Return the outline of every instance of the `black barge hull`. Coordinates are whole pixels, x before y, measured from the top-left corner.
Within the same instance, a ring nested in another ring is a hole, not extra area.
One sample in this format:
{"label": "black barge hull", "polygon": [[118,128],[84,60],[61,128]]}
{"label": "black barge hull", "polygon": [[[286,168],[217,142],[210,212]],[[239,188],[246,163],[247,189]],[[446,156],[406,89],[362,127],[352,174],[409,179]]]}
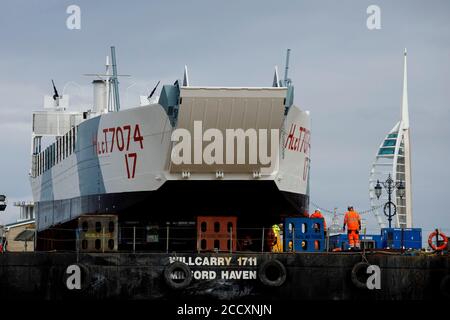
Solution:
{"label": "black barge hull", "polygon": [[[369,265],[376,265],[381,269],[380,288],[371,290],[357,286],[352,278],[352,269],[365,258],[359,253],[320,253],[276,254],[236,253],[186,254],[114,253],[92,254],[34,252],[36,253],[8,253],[0,255],[0,299],[44,299],[51,300],[80,299],[94,300],[101,299],[134,299],[167,300],[175,299],[207,301],[211,300],[232,301],[237,299],[247,301],[270,300],[433,300],[449,299],[450,273],[450,255],[425,255],[411,256],[389,253],[369,253],[365,255]],[[169,286],[164,276],[164,271],[175,258],[188,264],[192,274],[202,275],[201,279],[194,278],[185,288],[175,289]],[[278,260],[285,268],[285,281],[279,286],[268,285],[261,280],[261,267],[267,260]],[[67,286],[68,266],[77,264],[82,272],[82,288],[69,290]],[[230,265],[214,265],[218,261],[230,261]],[[242,258],[249,262],[244,266],[238,266],[238,260],[242,264]],[[220,257],[232,260],[216,259]]]}

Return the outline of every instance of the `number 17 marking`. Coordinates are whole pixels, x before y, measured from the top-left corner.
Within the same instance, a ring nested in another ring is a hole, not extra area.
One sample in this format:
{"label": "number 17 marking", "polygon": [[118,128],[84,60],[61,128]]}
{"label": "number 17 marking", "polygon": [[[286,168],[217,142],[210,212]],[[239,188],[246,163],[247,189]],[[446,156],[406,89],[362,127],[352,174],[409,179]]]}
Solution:
{"label": "number 17 marking", "polygon": [[[125,154],[125,161],[127,172],[128,179],[134,179],[135,175],[136,165],[137,154],[135,153],[128,153],[130,154]],[[129,158],[133,158],[133,160],[131,174],[130,173]]]}

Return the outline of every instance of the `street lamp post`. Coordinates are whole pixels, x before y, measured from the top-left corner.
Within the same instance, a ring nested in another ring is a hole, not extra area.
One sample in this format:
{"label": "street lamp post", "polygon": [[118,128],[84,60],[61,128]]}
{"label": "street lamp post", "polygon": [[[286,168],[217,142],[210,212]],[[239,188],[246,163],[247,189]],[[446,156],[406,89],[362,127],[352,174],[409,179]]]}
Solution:
{"label": "street lamp post", "polygon": [[405,188],[402,181],[394,181],[390,174],[385,182],[381,182],[377,179],[377,184],[374,189],[375,189],[375,194],[379,200],[382,193],[382,186],[386,189],[388,196],[388,202],[384,206],[384,213],[387,217],[389,222],[389,228],[391,228],[392,217],[396,215],[397,211],[396,205],[392,202],[391,197],[392,193],[397,189],[401,200],[405,194]]}

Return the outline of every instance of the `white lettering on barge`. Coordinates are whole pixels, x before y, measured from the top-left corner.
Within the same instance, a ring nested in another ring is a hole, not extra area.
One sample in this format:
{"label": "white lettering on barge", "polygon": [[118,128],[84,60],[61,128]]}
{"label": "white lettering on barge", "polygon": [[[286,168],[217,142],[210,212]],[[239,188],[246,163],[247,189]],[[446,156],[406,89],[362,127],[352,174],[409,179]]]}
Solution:
{"label": "white lettering on barge", "polygon": [[[198,256],[182,256],[180,257],[169,257],[169,263],[180,262],[184,263],[189,266],[194,268],[191,272],[195,280],[212,280],[216,279],[231,280],[257,280],[257,271],[253,268],[257,266],[257,257],[235,256],[208,256],[204,257]],[[185,275],[181,272],[177,271],[171,275],[173,279],[184,279]],[[210,270],[210,267],[224,267],[224,270]],[[195,270],[195,267],[207,267],[206,270]]]}
{"label": "white lettering on barge", "polygon": [[182,262],[189,266],[230,266],[231,264],[232,257],[170,257],[169,259],[170,263],[172,263],[176,261]]}
{"label": "white lettering on barge", "polygon": [[225,270],[221,272],[221,278],[226,280],[231,279],[243,279],[245,280],[256,279],[257,273],[256,275],[256,271],[240,270]]}

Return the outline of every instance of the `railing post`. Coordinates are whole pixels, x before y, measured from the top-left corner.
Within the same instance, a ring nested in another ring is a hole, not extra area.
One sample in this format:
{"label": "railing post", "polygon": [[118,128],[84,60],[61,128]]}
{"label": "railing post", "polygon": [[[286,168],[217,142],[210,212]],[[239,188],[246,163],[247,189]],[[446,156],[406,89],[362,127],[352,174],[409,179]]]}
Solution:
{"label": "railing post", "polygon": [[262,231],[262,239],[261,248],[261,252],[264,252],[264,241],[265,229],[263,226]]}
{"label": "railing post", "polygon": [[293,225],[292,230],[292,251],[295,252],[295,228]]}
{"label": "railing post", "polygon": [[401,253],[403,254],[405,250],[404,249],[405,245],[404,247],[404,229],[402,226],[401,231]]}
{"label": "railing post", "polygon": [[435,231],[436,233],[436,249],[439,245],[439,231],[436,227]]}
{"label": "railing post", "polygon": [[120,243],[121,245],[122,241],[122,235],[121,230],[122,232],[121,227],[119,223],[117,227],[118,237],[118,248]]}
{"label": "railing post", "polygon": [[33,243],[34,241],[33,245],[34,251],[36,251],[37,245],[37,229],[35,226],[34,235],[34,239]]}
{"label": "railing post", "polygon": [[79,228],[76,228],[75,231],[75,236],[76,236],[75,238],[76,252],[80,251],[79,250]]}
{"label": "railing post", "polygon": [[360,247],[361,249],[361,244],[363,244],[363,255],[365,254],[366,244],[367,243],[366,238],[367,240],[366,234],[366,230],[368,229],[364,228],[364,242],[360,241]]}
{"label": "railing post", "polygon": [[79,251],[80,245],[79,241],[80,239],[80,228],[76,228],[76,257],[77,264],[79,261],[79,253],[80,249]]}
{"label": "railing post", "polygon": [[233,246],[232,238],[233,234],[232,229],[232,227],[230,227],[230,243],[229,241],[230,245],[230,254],[232,254],[232,244]]}
{"label": "railing post", "polygon": [[168,253],[169,249],[169,227],[167,224],[166,235],[166,253]]}
{"label": "railing post", "polygon": [[135,253],[136,241],[136,226],[133,226],[133,253]]}
{"label": "railing post", "polygon": [[105,245],[105,228],[103,225],[102,232],[102,253],[104,253],[105,249],[104,251]]}

